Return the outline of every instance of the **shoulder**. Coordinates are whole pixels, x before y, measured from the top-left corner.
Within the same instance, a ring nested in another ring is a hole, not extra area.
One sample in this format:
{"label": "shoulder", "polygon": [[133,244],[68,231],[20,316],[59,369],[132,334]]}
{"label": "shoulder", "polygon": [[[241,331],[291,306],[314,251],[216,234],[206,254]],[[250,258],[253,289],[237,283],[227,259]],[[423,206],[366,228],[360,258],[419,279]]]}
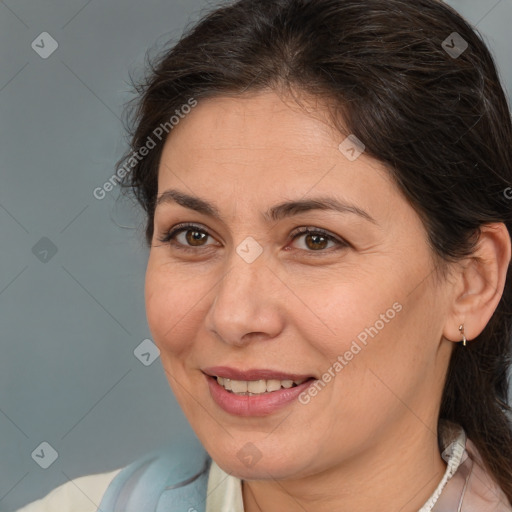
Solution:
{"label": "shoulder", "polygon": [[35,501],[18,510],[17,512],[53,512],[57,511],[68,512],[97,512],[96,504],[100,502],[106,490],[115,477],[121,472],[122,468],[108,472],[83,476],[72,480],[54,489],[43,498]]}
{"label": "shoulder", "polygon": [[110,472],[85,476],[73,480],[56,488],[43,498],[29,504],[16,512],[98,512],[112,512],[120,510],[124,512],[157,511],[204,511],[208,476],[211,460],[207,453],[198,441],[186,441],[178,439],[144,455],[127,466]]}

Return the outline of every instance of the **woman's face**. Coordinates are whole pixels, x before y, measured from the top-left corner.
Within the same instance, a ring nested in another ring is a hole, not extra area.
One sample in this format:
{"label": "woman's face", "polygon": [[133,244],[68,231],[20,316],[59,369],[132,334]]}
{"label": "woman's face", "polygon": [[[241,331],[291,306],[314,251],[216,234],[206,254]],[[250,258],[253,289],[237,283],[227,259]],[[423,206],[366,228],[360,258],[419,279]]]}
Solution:
{"label": "woman's face", "polygon": [[[164,147],[159,170],[158,195],[166,198],[156,206],[153,241],[147,269],[145,297],[149,325],[171,387],[195,432],[214,460],[225,470],[241,478],[289,478],[309,475],[400,446],[404,439],[424,440],[435,432],[444,376],[452,345],[442,337],[450,295],[448,286],[434,280],[434,263],[421,220],[390,179],[384,166],[366,155],[327,123],[318,104],[305,102],[316,112],[315,117],[271,91],[257,94],[203,100],[174,128]],[[259,395],[234,395],[206,373],[234,378],[231,390],[251,390]],[[161,241],[170,230],[183,223],[193,224],[166,241]],[[314,378],[294,388],[289,381]]]}

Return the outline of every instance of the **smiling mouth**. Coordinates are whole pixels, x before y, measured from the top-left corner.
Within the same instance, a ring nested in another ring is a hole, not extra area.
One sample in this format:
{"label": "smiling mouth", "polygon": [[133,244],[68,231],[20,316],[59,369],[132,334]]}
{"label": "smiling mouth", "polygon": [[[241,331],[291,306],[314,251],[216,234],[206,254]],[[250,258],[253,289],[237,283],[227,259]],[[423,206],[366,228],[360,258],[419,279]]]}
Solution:
{"label": "smiling mouth", "polygon": [[216,376],[218,377],[213,377],[219,385],[229,392],[238,395],[247,396],[262,395],[260,394],[270,393],[285,389],[296,387],[306,381],[315,379],[313,377],[296,380],[289,380],[265,379],[246,381],[232,379]]}

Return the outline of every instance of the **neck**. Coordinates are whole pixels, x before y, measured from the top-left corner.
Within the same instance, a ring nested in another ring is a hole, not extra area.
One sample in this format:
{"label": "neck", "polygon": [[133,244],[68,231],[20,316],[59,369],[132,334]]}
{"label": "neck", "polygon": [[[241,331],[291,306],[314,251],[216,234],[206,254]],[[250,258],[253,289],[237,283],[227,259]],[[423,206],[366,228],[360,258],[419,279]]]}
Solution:
{"label": "neck", "polygon": [[362,512],[377,510],[381,512],[417,512],[433,493],[443,476],[446,466],[439,453],[437,435],[426,428],[421,430],[421,435],[411,434],[407,438],[402,434],[384,443],[379,443],[350,463],[343,463],[318,474],[294,480],[255,480],[242,482],[242,492],[245,512],[270,512],[315,510],[315,512],[332,512],[332,510]]}

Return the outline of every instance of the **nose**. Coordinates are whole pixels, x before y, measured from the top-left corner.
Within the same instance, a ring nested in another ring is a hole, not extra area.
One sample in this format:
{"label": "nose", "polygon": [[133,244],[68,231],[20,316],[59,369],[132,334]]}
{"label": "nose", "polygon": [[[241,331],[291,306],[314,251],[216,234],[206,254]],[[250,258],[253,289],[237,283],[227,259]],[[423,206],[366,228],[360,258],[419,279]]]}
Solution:
{"label": "nose", "polygon": [[225,343],[236,346],[244,346],[252,341],[273,339],[282,331],[284,324],[283,286],[272,270],[266,264],[265,254],[260,255],[255,261],[248,263],[234,251],[227,271],[213,290],[213,299],[205,319],[206,329],[213,333]]}

